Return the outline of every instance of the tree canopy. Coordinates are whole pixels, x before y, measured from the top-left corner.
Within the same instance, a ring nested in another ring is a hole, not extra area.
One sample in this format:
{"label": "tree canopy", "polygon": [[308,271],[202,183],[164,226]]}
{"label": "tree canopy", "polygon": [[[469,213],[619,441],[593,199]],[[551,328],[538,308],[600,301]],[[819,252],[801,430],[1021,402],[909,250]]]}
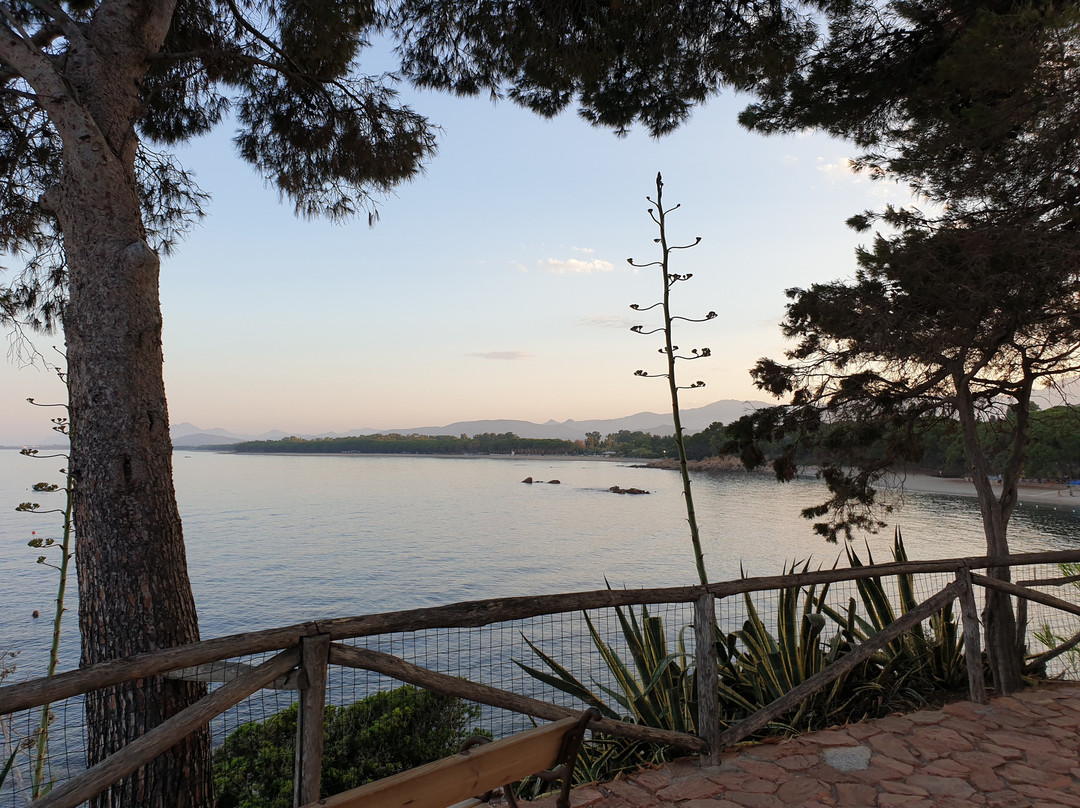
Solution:
{"label": "tree canopy", "polygon": [[[1075,199],[1080,158],[1077,58],[1080,14],[1075,4],[1048,2],[872,2],[858,0],[832,6],[828,39],[786,80],[764,88],[762,98],[742,115],[743,124],[763,132],[790,131],[811,125],[851,139],[867,151],[853,165],[877,178],[909,184],[922,206],[864,212],[848,221],[859,231],[881,226],[871,245],[858,250],[855,278],[791,290],[782,331],[796,343],[783,362],[762,358],[751,372],[758,386],[792,403],[739,424],[734,431],[750,464],[761,461],[753,440],[763,435],[813,442],[832,453],[822,468],[832,499],[807,515],[837,517],[818,526],[831,539],[855,525],[873,526],[874,483],[891,463],[920,455],[920,430],[937,419],[956,419],[963,435],[966,461],[978,492],[989,554],[1008,554],[1007,525],[1018,498],[1016,489],[1031,438],[1032,395],[1037,386],[1073,377],[1080,368],[1080,270]],[[987,635],[996,684],[1005,691],[1019,686],[1019,652],[1009,603],[991,593]],[[992,420],[1008,445],[999,495],[990,486],[990,459],[980,439],[980,426]],[[782,479],[793,473],[793,454],[789,451],[775,467]]]}
{"label": "tree canopy", "polygon": [[899,176],[930,201],[948,205],[950,215],[1028,217],[1064,224],[1076,218],[1078,137],[1080,92],[1075,45],[1080,14],[1075,3],[1052,0],[976,0],[879,3],[874,0],[850,0],[830,6],[828,34],[797,70],[783,80],[758,86],[760,99],[741,115],[743,124],[761,133],[788,132],[811,127],[848,139],[867,151],[855,165],[882,177]]}
{"label": "tree canopy", "polygon": [[800,53],[813,41],[816,26],[803,10],[820,4],[771,0],[726,0],[710,3],[688,0],[668,2],[622,2],[618,0],[479,0],[405,0],[389,13],[390,26],[399,37],[403,71],[418,85],[472,95],[483,93],[506,98],[549,118],[577,103],[579,115],[590,123],[623,133],[637,123],[656,136],[672,131],[689,117],[694,107],[725,87],[744,89],[793,68]]}
{"label": "tree canopy", "polygon": [[[182,0],[168,11],[166,36],[132,55],[137,91],[120,115],[135,131],[122,135],[134,150],[134,168],[139,200],[151,247],[168,252],[189,223],[202,215],[205,197],[167,149],[174,144],[204,134],[228,118],[238,127],[234,142],[240,157],[253,165],[303,215],[343,218],[365,209],[373,216],[372,197],[414,176],[435,149],[435,130],[425,118],[397,100],[393,82],[383,75],[366,75],[356,68],[361,51],[386,22],[374,3],[274,2],[255,4]],[[46,87],[68,81],[98,83],[115,52],[119,13],[138,11],[140,3],[78,2],[58,5],[16,1],[3,3],[7,37],[0,47],[0,105],[0,247],[11,256],[29,255],[25,268],[9,285],[7,313],[22,313],[42,327],[56,326],[66,291],[64,236],[47,192],[60,183],[65,165],[65,137]]]}

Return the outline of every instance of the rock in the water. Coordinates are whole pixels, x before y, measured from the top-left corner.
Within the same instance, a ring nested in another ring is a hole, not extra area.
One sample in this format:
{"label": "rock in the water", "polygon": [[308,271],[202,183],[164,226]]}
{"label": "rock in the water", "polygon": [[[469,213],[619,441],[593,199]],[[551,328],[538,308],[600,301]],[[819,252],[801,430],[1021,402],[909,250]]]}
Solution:
{"label": "rock in the water", "polygon": [[529,484],[533,484],[534,480],[530,475],[523,480],[522,479],[522,483]]}
{"label": "rock in the water", "polygon": [[554,484],[556,485],[561,484],[561,480],[555,479],[553,480],[548,481],[548,484]]}
{"label": "rock in the water", "polygon": [[629,488],[622,488],[616,485],[609,488],[609,490],[614,493],[621,494],[629,494],[634,495],[649,494],[649,491],[633,487]]}

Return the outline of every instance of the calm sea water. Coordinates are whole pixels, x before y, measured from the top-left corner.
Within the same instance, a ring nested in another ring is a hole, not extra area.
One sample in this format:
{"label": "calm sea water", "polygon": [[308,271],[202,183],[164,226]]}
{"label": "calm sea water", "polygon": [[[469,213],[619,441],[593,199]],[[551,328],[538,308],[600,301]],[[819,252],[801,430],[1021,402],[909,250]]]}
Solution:
{"label": "calm sea water", "polygon": [[[234,455],[222,453],[176,453],[175,481],[187,542],[189,566],[204,638],[304,621],[491,597],[598,589],[606,585],[634,587],[690,585],[696,580],[678,473],[630,467],[630,463],[569,459]],[[766,475],[694,474],[693,485],[710,578],[778,574],[786,563],[807,558],[831,566],[839,550],[813,534],[799,510],[822,499],[822,484],[810,479],[781,486]],[[14,507],[24,500],[60,505],[60,495],[32,494],[29,486],[40,480],[60,482],[61,460],[30,460],[13,451],[0,451],[0,649],[20,651],[19,676],[42,670],[49,642],[56,572],[34,563],[39,553],[26,545],[32,534],[57,535],[59,516],[16,513]],[[985,546],[974,499],[912,494],[892,521],[902,528],[910,557],[918,559],[981,554]],[[1021,507],[1010,529],[1015,551],[1080,547],[1080,512]],[[63,668],[77,665],[76,602],[71,586]],[[876,559],[888,560],[893,535],[890,529],[868,539]],[[606,490],[613,485],[648,489],[649,496],[618,496]],[[521,484],[526,476],[562,484]]]}

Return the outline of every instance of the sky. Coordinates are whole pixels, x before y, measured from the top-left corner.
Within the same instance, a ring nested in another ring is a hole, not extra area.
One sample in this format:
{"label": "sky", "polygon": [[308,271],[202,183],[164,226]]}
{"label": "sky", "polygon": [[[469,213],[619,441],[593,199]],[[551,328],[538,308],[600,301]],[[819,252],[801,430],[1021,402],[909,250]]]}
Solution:
{"label": "sky", "polygon": [[[443,425],[462,420],[505,418],[534,421],[609,418],[669,408],[664,380],[635,378],[634,370],[662,371],[658,336],[635,336],[628,327],[655,321],[628,308],[656,303],[663,292],[658,270],[629,267],[658,259],[657,230],[647,214],[657,172],[663,173],[665,205],[682,204],[668,219],[671,243],[702,243],[675,255],[672,270],[695,275],[672,292],[675,313],[695,318],[716,310],[717,319],[676,332],[678,345],[712,348],[712,358],[682,364],[680,381],[705,380],[706,387],[683,393],[683,407],[701,406],[719,399],[762,399],[747,371],[760,356],[780,357],[786,345],[779,330],[788,288],[853,276],[855,246],[868,238],[845,227],[846,217],[889,201],[911,204],[906,190],[850,173],[851,144],[813,133],[769,138],[741,130],[735,117],[750,99],[729,94],[713,100],[678,131],[657,141],[638,130],[623,138],[587,125],[572,110],[550,121],[507,103],[404,89],[403,98],[441,127],[438,152],[421,176],[379,201],[379,222],[369,229],[366,216],[343,224],[298,219],[253,170],[235,156],[230,125],[182,148],[179,159],[211,197],[207,216],[161,266],[166,384],[171,421],[253,435],[275,429],[298,434]],[[52,412],[25,403],[63,400],[62,385],[47,371],[21,365],[10,356],[0,366],[0,446],[47,440]],[[35,338],[47,355],[60,336]]]}

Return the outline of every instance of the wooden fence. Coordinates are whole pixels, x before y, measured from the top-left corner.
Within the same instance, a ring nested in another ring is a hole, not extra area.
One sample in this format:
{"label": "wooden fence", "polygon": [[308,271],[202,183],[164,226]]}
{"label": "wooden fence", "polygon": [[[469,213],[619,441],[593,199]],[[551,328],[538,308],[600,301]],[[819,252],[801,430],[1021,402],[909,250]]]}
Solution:
{"label": "wooden fence", "polygon": [[[971,700],[986,702],[981,659],[980,627],[974,590],[978,585],[1080,616],[1080,605],[1034,590],[1034,586],[1063,585],[1080,581],[1076,576],[1008,583],[980,574],[976,570],[1080,561],[1080,551],[1015,554],[1004,559],[970,558],[884,564],[846,569],[831,569],[678,588],[597,591],[530,597],[504,598],[298,624],[286,627],[228,636],[124,659],[0,688],[0,717],[145,677],[164,676],[222,683],[203,699],[133,741],[113,755],[63,783],[33,804],[42,808],[73,808],[130,774],[196,730],[264,687],[299,691],[294,804],[300,806],[318,800],[328,668],[332,665],[371,671],[436,692],[546,720],[556,720],[576,714],[576,710],[424,668],[389,653],[343,644],[343,640],[440,628],[469,628],[540,616],[624,606],[693,603],[695,635],[710,640],[695,643],[699,736],[606,719],[592,723],[594,730],[631,739],[656,742],[699,753],[704,763],[717,763],[721,750],[747,737],[814,694],[953,601],[960,600]],[[951,574],[952,580],[940,590],[825,669],[759,711],[723,730],[718,706],[718,664],[715,641],[717,600],[743,594],[863,579],[927,573]],[[274,652],[273,656],[256,666],[230,662],[233,658]],[[1043,662],[1080,643],[1080,634],[1034,661]]]}

